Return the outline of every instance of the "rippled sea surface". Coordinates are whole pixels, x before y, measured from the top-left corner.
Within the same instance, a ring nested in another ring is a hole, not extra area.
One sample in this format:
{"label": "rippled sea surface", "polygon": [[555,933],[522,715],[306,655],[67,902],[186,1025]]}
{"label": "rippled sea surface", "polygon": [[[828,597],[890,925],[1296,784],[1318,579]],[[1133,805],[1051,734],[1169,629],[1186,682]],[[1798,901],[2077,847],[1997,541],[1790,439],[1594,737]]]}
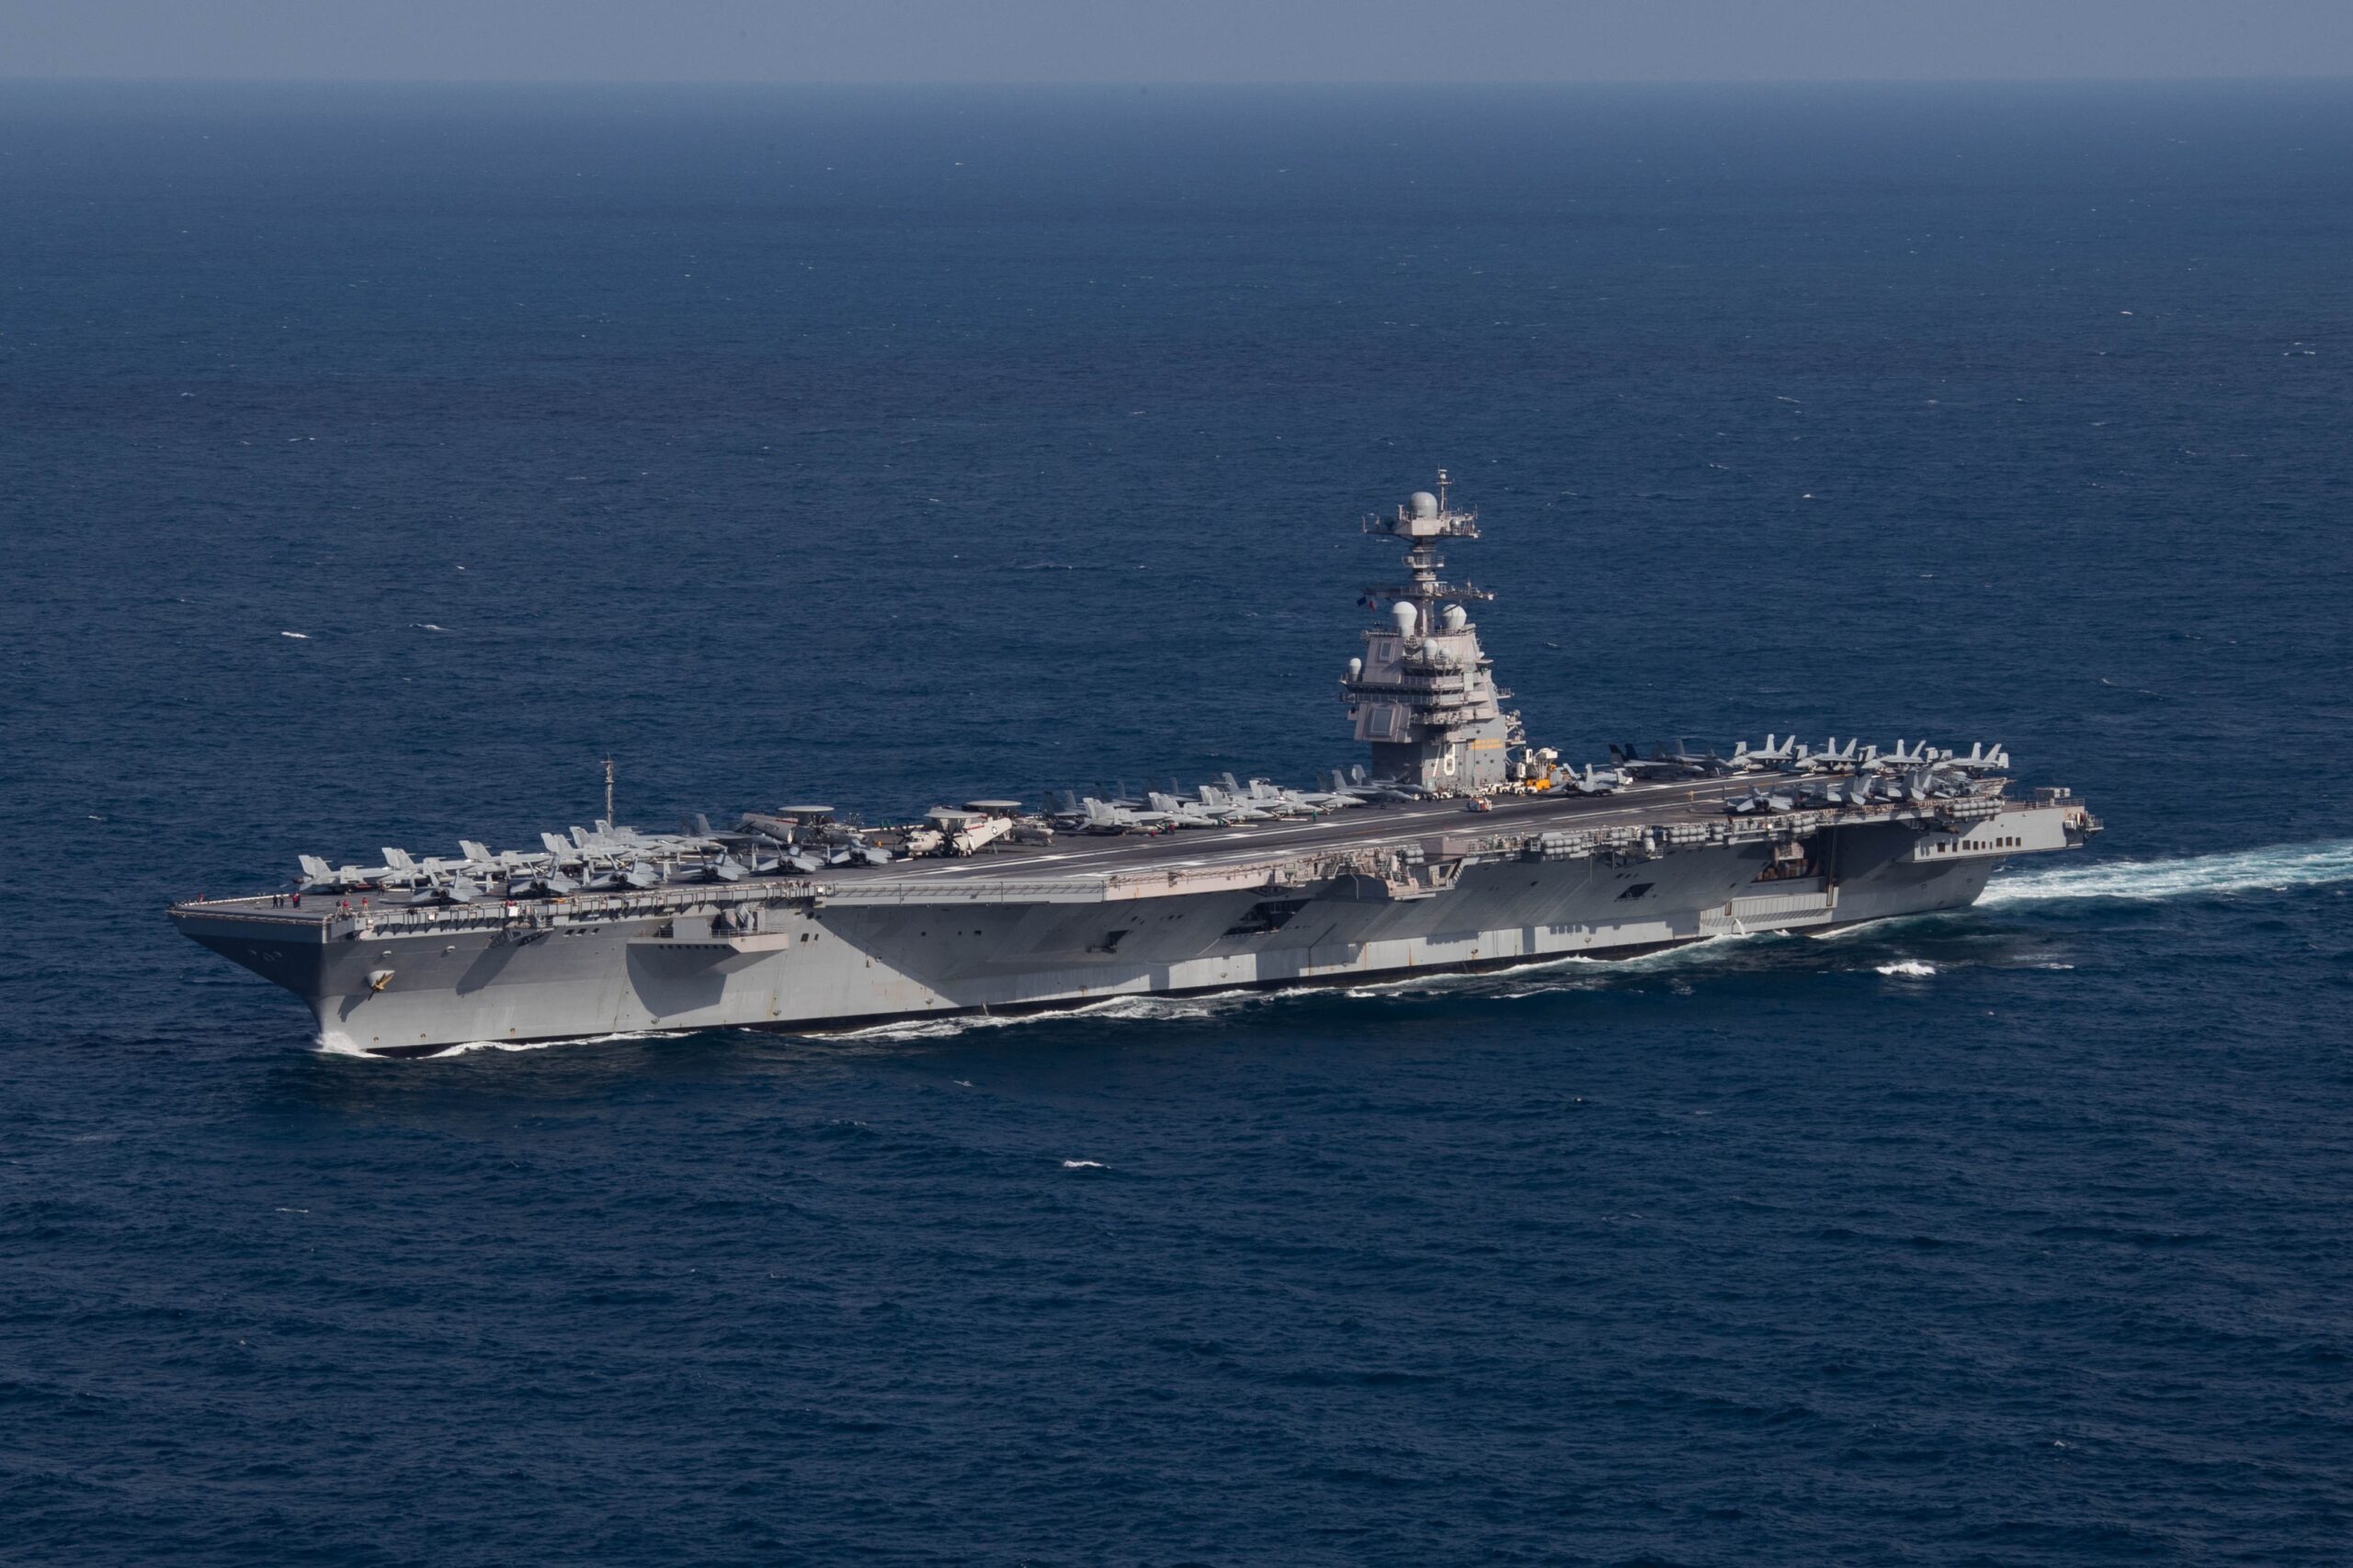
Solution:
{"label": "rippled sea surface", "polygon": [[[2343,1563],[2353,1538],[2353,751],[2352,101],[2343,88],[914,93],[34,88],[0,91],[0,1559],[32,1563]],[[714,1032],[392,1063],[317,1054],[297,1003],[174,936],[167,898],[270,885],[294,857],[522,842],[598,813],[598,758],[618,759],[622,815],[648,825],[815,795],[879,816],[974,796],[1232,768],[1294,779],[1352,756],[1334,693],[1364,582],[1391,567],[1354,524],[1445,465],[1489,529],[1456,563],[1499,591],[1482,630],[1534,733],[1582,758],[1620,739],[1847,735],[2006,742],[2027,782],[2073,784],[2110,825],[2087,854],[2019,868],[1966,915],[1356,992],[1126,1004],[1056,1019],[806,1040]]]}

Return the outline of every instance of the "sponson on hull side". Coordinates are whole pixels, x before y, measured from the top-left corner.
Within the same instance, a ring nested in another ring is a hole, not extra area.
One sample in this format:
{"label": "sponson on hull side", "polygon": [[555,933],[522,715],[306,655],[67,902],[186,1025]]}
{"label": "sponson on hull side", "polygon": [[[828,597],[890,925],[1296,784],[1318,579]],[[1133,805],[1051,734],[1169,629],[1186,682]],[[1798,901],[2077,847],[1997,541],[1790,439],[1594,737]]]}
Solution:
{"label": "sponson on hull side", "polygon": [[463,860],[425,860],[387,849],[382,866],[334,868],[306,857],[297,892],[174,905],[169,915],[192,938],[305,998],[324,1044],[386,1054],[420,1054],[471,1041],[533,1041],[630,1030],[751,1027],[816,1030],[906,1017],[1066,1007],[1117,996],[1355,983],[1375,976],[1492,968],[1578,955],[1623,956],[1735,933],[1833,926],[1968,905],[2004,858],[2078,846],[2099,824],[2063,790],[2010,798],[2003,752],[1768,744],[1722,756],[1616,750],[1610,766],[1571,769],[1524,739],[1462,605],[1481,591],[1440,580],[1437,540],[1476,537],[1475,518],[1447,506],[1441,487],[1372,527],[1408,540],[1408,581],[1370,591],[1387,609],[1341,689],[1374,763],[1305,791],[1233,779],[1111,801],[977,801],[889,829],[858,829],[820,806],[753,812],[724,832],[698,818],[661,836],[600,823],[524,855],[462,841]]}

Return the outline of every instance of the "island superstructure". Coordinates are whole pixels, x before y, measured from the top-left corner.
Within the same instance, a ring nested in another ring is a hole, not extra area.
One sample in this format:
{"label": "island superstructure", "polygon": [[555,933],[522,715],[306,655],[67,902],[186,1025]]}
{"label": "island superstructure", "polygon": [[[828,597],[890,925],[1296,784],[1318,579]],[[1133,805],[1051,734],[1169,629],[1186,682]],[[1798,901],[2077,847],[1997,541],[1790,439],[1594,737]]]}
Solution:
{"label": "island superstructure", "polygon": [[1489,594],[1443,578],[1439,541],[1477,539],[1476,514],[1454,508],[1441,482],[1366,528],[1406,542],[1405,578],[1365,596],[1386,611],[1348,663],[1340,693],[1369,758],[1301,790],[1227,774],[1191,790],[972,801],[884,827],[862,827],[817,804],[747,812],[723,830],[697,815],[659,835],[602,822],[504,853],[467,838],[453,859],[384,849],[381,864],[335,866],[311,855],[282,891],[174,904],[168,915],[188,937],[303,998],[324,1046],[394,1056],[631,1031],[745,1028],[823,1031],[898,1019],[1054,1009],[1123,996],[1308,985],[1645,952],[1726,935],[1824,928],[1969,905],[2004,860],[2081,846],[2100,824],[2062,787],[2014,798],[2002,747],[1804,745],[1777,736],[1722,754],[1612,747],[1610,763],[1574,767],[1528,741],[1469,615]]}
{"label": "island superstructure", "polygon": [[1442,472],[1438,493],[1417,492],[1392,518],[1374,520],[1372,528],[1407,540],[1407,583],[1367,589],[1367,601],[1391,600],[1391,624],[1366,631],[1363,658],[1351,661],[1345,687],[1358,740],[1370,744],[1375,770],[1428,793],[1485,792],[1507,782],[1507,752],[1524,740],[1518,719],[1500,708],[1508,694],[1498,687],[1465,605],[1494,597],[1476,586],[1442,581],[1438,540],[1478,538],[1475,514],[1449,509]]}

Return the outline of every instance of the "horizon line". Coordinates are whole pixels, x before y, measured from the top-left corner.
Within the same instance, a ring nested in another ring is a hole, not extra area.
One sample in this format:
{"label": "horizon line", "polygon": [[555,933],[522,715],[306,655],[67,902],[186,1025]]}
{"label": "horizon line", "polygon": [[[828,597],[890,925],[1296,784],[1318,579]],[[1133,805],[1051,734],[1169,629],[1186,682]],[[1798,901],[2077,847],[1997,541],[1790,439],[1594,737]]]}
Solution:
{"label": "horizon line", "polygon": [[453,86],[726,87],[1048,88],[1154,89],[1245,88],[1256,89],[1347,88],[1407,90],[1635,86],[1811,87],[1841,86],[2103,86],[2241,85],[2353,85],[2353,73],[2333,71],[2252,74],[1981,76],[1956,75],[1805,76],[1373,77],[1133,78],[1120,77],[657,76],[640,77],[496,75],[463,76],[0,74],[0,87],[65,85],[175,86]]}

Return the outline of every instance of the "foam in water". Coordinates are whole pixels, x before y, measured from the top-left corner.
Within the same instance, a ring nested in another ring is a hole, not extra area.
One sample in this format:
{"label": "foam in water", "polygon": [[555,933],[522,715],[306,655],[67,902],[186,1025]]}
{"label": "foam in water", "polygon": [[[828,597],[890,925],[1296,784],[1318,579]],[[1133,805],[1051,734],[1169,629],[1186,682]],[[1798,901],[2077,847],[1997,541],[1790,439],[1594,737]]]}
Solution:
{"label": "foam in water", "polygon": [[1993,881],[1979,901],[1984,905],[2069,899],[2159,900],[2177,897],[2290,888],[2353,881],[2353,840],[2279,846],[2161,861],[2123,861],[2044,869]]}
{"label": "foam in water", "polygon": [[616,1041],[681,1038],[693,1031],[684,1030],[618,1031],[602,1035],[531,1040],[479,1040],[460,1042],[418,1056],[389,1056],[361,1046],[347,1035],[333,1033],[320,1037],[315,1047],[323,1054],[354,1058],[381,1062],[411,1062],[427,1061],[445,1061],[455,1056],[483,1051],[520,1052],[540,1051],[556,1046],[608,1043]]}
{"label": "foam in water", "polygon": [[1935,965],[1916,960],[1902,960],[1875,966],[1875,972],[1883,976],[1915,978],[1930,977],[1938,972]]}
{"label": "foam in water", "polygon": [[827,1040],[896,1042],[944,1038],[976,1029],[1054,1022],[1076,1017],[1169,1020],[1205,1017],[1238,1003],[1295,994],[1291,991],[1267,992],[1239,989],[1192,996],[1174,997],[1137,994],[1003,1015],[965,1014],[944,1017],[911,1019],[826,1032]]}

